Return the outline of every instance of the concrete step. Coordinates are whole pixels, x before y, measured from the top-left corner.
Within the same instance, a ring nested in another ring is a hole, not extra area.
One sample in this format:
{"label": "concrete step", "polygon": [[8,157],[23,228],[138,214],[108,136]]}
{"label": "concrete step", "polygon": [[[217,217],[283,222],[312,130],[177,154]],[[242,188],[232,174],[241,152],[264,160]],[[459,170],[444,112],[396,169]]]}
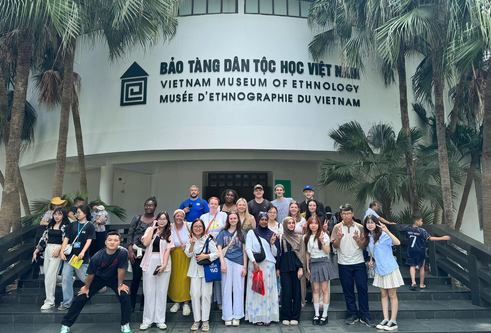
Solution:
{"label": "concrete step", "polygon": [[[481,318],[491,318],[491,312],[490,308],[484,308],[472,305],[470,301],[464,300],[440,301],[419,301],[412,300],[404,301],[400,300],[399,305],[398,319],[458,319]],[[59,323],[67,311],[59,311],[55,308],[41,311],[38,304],[0,304],[0,324],[13,323]],[[113,303],[99,303],[89,302],[83,310],[77,321],[79,323],[107,323],[112,322],[116,323],[120,321],[120,305],[113,295]],[[345,302],[332,301],[329,310],[329,319],[346,319],[346,309]],[[185,322],[191,325],[194,316],[183,316],[181,311],[174,313],[167,311],[166,322],[171,323]],[[370,312],[374,321],[382,320],[383,316],[380,302],[370,302]],[[308,322],[312,320],[314,313],[313,305],[308,304],[302,311],[300,320]],[[210,322],[221,322],[221,311],[213,304],[210,316]],[[142,322],[142,311],[136,311],[132,316],[131,322]],[[168,311],[172,304],[167,303]]]}

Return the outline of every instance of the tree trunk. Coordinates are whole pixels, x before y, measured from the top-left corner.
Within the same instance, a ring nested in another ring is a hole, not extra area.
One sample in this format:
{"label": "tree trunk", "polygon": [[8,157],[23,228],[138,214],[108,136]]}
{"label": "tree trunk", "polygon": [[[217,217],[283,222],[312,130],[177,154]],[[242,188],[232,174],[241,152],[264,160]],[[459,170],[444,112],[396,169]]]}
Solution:
{"label": "tree trunk", "polygon": [[433,224],[441,224],[441,214],[442,210],[440,206],[438,205],[437,205],[434,210],[433,219]]}
{"label": "tree trunk", "polygon": [[413,214],[420,214],[419,203],[415,173],[410,126],[408,111],[407,92],[406,71],[405,62],[404,45],[401,43],[399,54],[397,62],[397,66],[399,85],[400,102],[401,116],[402,130],[406,145],[405,155],[408,178],[409,178],[409,186],[411,205]]}
{"label": "tree trunk", "polygon": [[455,226],[455,230],[459,231],[461,227],[463,220],[464,213],[468,200],[468,199],[472,185],[474,179],[475,171],[474,167],[471,165],[467,170],[467,175],[466,182],[464,187],[460,204],[456,220]]}
{"label": "tree trunk", "polygon": [[83,139],[79,109],[78,97],[75,91],[73,91],[72,101],[72,110],[76,141],[78,158],[80,187],[80,191],[83,193],[88,193],[87,180],[85,164],[85,159],[84,150]]}
{"label": "tree trunk", "polygon": [[1,170],[0,171],[0,184],[2,187],[3,189],[4,185],[5,179],[3,174]]}
{"label": "tree trunk", "polygon": [[15,82],[15,87],[11,115],[9,141],[6,147],[5,182],[3,189],[0,213],[0,237],[10,233],[11,221],[20,221],[21,216],[20,203],[17,187],[17,173],[21,144],[21,139],[25,110],[25,105],[32,52],[32,34],[28,31],[24,31],[19,34],[17,64]]}
{"label": "tree trunk", "polygon": [[[9,115],[10,112],[8,102],[8,94],[7,87],[5,84],[3,70],[1,66],[0,67],[0,119],[7,119]],[[8,134],[8,132],[10,127],[9,122],[5,121],[4,121],[2,125],[3,127],[4,125],[3,132],[3,139],[5,145],[8,141],[9,132]]]}
{"label": "tree trunk", "polygon": [[453,108],[451,112],[451,116],[449,126],[448,136],[450,140],[454,135],[461,108],[460,106],[464,92],[467,81],[468,70],[465,70],[462,74],[458,85],[457,90],[455,97]]}
{"label": "tree trunk", "polygon": [[482,187],[483,229],[483,236],[485,245],[491,246],[491,58],[488,62],[488,71],[486,81],[484,101],[483,128],[483,141],[482,164]]}
{"label": "tree trunk", "polygon": [[443,204],[443,223],[449,227],[453,227],[453,212],[452,191],[450,178],[448,156],[446,142],[446,131],[444,105],[444,87],[443,78],[441,72],[441,64],[442,56],[438,46],[432,45],[432,52],[433,80],[434,84],[435,106],[435,113],[436,129],[438,145],[438,154],[439,160],[440,178],[442,190]]}
{"label": "tree trunk", "polygon": [[18,174],[17,172],[18,182],[18,189],[23,207],[24,209],[24,214],[27,215],[31,215],[29,204],[26,192],[21,172],[19,167],[17,168]]}
{"label": "tree trunk", "polygon": [[75,39],[73,39],[68,45],[64,55],[64,68],[61,103],[59,135],[56,162],[54,183],[52,197],[62,197],[63,185],[66,162],[67,140],[69,127],[70,109],[72,101],[73,81],[73,72]]}

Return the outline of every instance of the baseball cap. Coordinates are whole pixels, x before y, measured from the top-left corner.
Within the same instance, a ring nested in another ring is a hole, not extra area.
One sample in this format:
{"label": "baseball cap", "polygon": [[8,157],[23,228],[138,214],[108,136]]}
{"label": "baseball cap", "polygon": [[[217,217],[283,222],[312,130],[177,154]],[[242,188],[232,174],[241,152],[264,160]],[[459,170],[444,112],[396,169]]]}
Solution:
{"label": "baseball cap", "polygon": [[283,189],[284,191],[284,186],[282,184],[278,184],[276,185],[275,185],[274,189],[278,188],[279,187]]}
{"label": "baseball cap", "polygon": [[303,191],[307,190],[311,190],[314,191],[313,187],[309,185],[308,185],[304,187],[303,190]]}
{"label": "baseball cap", "polygon": [[257,184],[254,186],[254,190],[258,189],[259,187],[262,191],[263,190],[263,186],[259,184]]}

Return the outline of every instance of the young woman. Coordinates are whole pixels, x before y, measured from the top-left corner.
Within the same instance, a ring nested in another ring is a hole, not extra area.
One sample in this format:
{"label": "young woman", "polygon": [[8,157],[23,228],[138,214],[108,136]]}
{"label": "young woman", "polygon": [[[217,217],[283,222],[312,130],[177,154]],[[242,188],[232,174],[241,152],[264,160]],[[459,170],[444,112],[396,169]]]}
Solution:
{"label": "young woman", "polygon": [[281,291],[282,306],[280,315],[283,325],[298,325],[301,311],[301,286],[300,281],[304,273],[305,257],[305,248],[302,242],[302,236],[294,232],[295,226],[295,219],[292,217],[286,217],[283,221],[283,227],[284,233],[279,236],[280,256],[278,257],[277,274],[280,278],[283,287]]}
{"label": "young woman", "polygon": [[[219,234],[217,238],[217,246],[220,258],[222,278],[222,293],[223,297],[222,320],[224,320],[226,326],[239,326],[240,319],[244,317],[244,282],[247,271],[247,257],[245,253],[245,235],[240,224],[237,212],[230,212],[225,223],[225,227]],[[228,248],[224,257],[222,250]]]}
{"label": "young woman", "polygon": [[191,281],[187,274],[189,269],[190,259],[184,253],[191,231],[190,227],[191,223],[185,221],[185,212],[178,208],[174,213],[174,222],[171,228],[172,234],[173,234],[175,247],[171,252],[172,265],[168,293],[169,296],[174,303],[169,312],[176,313],[180,307],[180,303],[184,301],[183,312],[183,316],[188,316],[191,311],[189,303],[191,299],[190,290]]}
{"label": "young woman", "polygon": [[143,292],[145,296],[143,316],[143,321],[140,326],[140,330],[147,330],[154,322],[161,329],[166,329],[165,318],[167,295],[171,270],[171,264],[170,253],[174,246],[174,241],[170,226],[169,216],[167,212],[160,212],[153,223],[152,227],[147,228],[141,242],[146,248],[145,254],[141,262],[141,266],[143,273]]}
{"label": "young woman", "polygon": [[279,235],[283,234],[283,224],[276,221],[277,216],[278,212],[276,207],[275,206],[271,206],[271,207],[268,211],[268,226],[270,230],[271,230],[279,236]]}
{"label": "young woman", "polygon": [[[215,197],[212,197],[208,199],[209,213],[203,214],[200,218],[205,224],[206,229],[205,230],[205,235],[211,235],[216,244],[216,238],[224,226],[227,218],[227,214],[219,211],[219,199]],[[215,281],[213,284],[213,302],[217,302],[217,305],[220,310],[222,309],[222,300],[221,285],[221,281]]]}
{"label": "young woman", "polygon": [[[290,203],[288,216],[294,218],[295,222],[295,228],[294,230],[296,234],[302,235],[306,232],[306,222],[305,218],[301,216],[300,212],[300,208],[298,203],[294,201],[294,202]],[[301,282],[301,306],[305,308],[306,302],[306,290],[307,290],[306,286],[307,278],[305,273],[301,279],[300,284]]]}
{"label": "young woman", "polygon": [[[324,232],[320,221],[317,217],[310,217],[307,223],[307,231],[304,237],[304,243],[307,249],[306,258],[307,270],[313,289],[313,299],[315,314],[313,321],[313,325],[326,325],[328,322],[328,310],[330,302],[329,285],[331,279],[339,278],[329,258],[330,246],[330,239],[327,233]],[[321,318],[319,314],[320,290],[322,290],[323,300],[323,314]]]}
{"label": "young woman", "polygon": [[[400,241],[388,230],[386,225],[379,222],[377,218],[373,215],[368,215],[364,221],[364,233],[365,237],[364,244],[368,248],[370,255],[369,267],[374,267],[373,259],[375,259],[375,274],[373,286],[380,288],[381,294],[381,300],[384,318],[382,322],[376,326],[378,329],[387,330],[394,330],[398,328],[397,321],[398,305],[397,288],[404,284],[398,265],[393,255],[392,248],[393,245],[400,245]],[[389,297],[391,305],[391,316],[389,321]]]}
{"label": "young woman", "polygon": [[[266,213],[260,213],[258,216],[259,221],[257,229],[248,231],[246,241],[246,252],[249,259],[246,295],[246,310],[245,319],[252,323],[260,326],[264,325],[269,326],[272,321],[279,322],[279,307],[275,264],[276,266],[276,257],[278,253],[279,243],[276,236],[268,227],[268,217]],[[253,271],[258,272],[260,269],[263,273],[265,292],[264,296],[252,290]],[[265,258],[261,263],[257,263],[253,253],[260,253],[262,248],[265,253]]]}
{"label": "young woman", "polygon": [[46,298],[42,307],[41,310],[45,310],[55,306],[56,279],[62,263],[60,253],[63,241],[65,237],[65,228],[70,224],[67,213],[63,208],[55,208],[52,219],[49,222],[33,254],[32,262],[37,261],[37,254],[39,253],[44,254],[44,264],[45,288]]}
{"label": "young woman", "polygon": [[219,208],[221,212],[228,212],[237,211],[237,207],[236,203],[239,198],[237,192],[231,189],[226,189],[222,194],[220,200],[222,203]]}
{"label": "young woman", "polygon": [[305,220],[307,220],[307,222],[310,217],[317,217],[320,221],[321,225],[325,232],[326,230],[327,232],[327,224],[325,229],[324,227],[324,223],[326,219],[324,215],[324,211],[323,213],[318,206],[316,201],[312,199],[307,201],[307,209],[305,217]]}
{"label": "young woman", "polygon": [[246,234],[251,230],[256,228],[256,222],[253,215],[249,214],[247,202],[244,198],[241,198],[237,200],[237,208],[239,219],[240,224],[241,222],[242,228],[242,229]]}
{"label": "young woman", "polygon": [[[129,259],[132,266],[132,281],[130,289],[131,307],[132,312],[135,312],[136,300],[142,276],[141,261],[146,247],[142,244],[142,238],[147,228],[151,227],[153,222],[155,219],[155,210],[157,206],[157,201],[155,197],[150,197],[145,201],[144,206],[145,214],[135,216],[130,225],[127,237]],[[144,296],[143,294],[140,303],[140,310],[143,310],[144,304]]]}
{"label": "young woman", "polygon": [[[192,233],[189,237],[188,243],[186,245],[185,253],[191,260],[187,276],[191,278],[191,288],[190,290],[193,310],[194,322],[191,328],[192,332],[198,330],[200,326],[200,321],[202,321],[202,331],[210,331],[209,319],[213,286],[212,282],[206,283],[205,278],[204,267],[200,265],[196,262],[206,259],[212,261],[216,260],[219,256],[215,243],[210,237],[205,234],[205,224],[200,218],[193,221],[191,228]],[[204,250],[208,238],[210,238],[208,242],[208,254]]]}
{"label": "young woman", "polygon": [[49,209],[45,214],[42,219],[40,223],[41,226],[47,226],[52,219],[54,211],[58,208],[62,208],[66,206],[68,201],[64,200],[63,200],[59,197],[53,197],[48,207]]}

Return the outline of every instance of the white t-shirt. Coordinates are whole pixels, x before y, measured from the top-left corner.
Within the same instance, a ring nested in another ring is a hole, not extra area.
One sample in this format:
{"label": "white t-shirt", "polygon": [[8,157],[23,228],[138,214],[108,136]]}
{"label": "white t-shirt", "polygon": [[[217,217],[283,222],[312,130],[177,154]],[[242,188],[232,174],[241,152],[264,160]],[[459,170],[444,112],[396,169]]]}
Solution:
{"label": "white t-shirt", "polygon": [[[175,228],[175,223],[172,224],[171,229],[174,239],[174,243],[175,247],[179,247],[183,245],[185,246],[188,242],[190,233],[189,232],[192,223],[184,221],[182,229],[178,232]],[[182,239],[183,244],[181,244],[179,237]],[[177,234],[179,234],[179,236],[178,238]]]}
{"label": "white t-shirt", "polygon": [[[310,258],[321,258],[326,257],[328,256],[321,247],[321,249],[320,249],[316,240],[314,243],[315,235],[311,235],[309,240],[307,244],[307,250],[310,255]],[[330,239],[329,241],[329,237],[326,232],[324,235],[323,240],[324,244],[329,245]]]}
{"label": "white t-shirt", "polygon": [[355,222],[349,227],[348,227],[342,222],[336,225],[333,229],[331,241],[333,242],[336,241],[338,233],[338,229],[341,228],[344,235],[341,240],[340,245],[337,249],[338,261],[339,264],[348,265],[352,265],[361,263],[365,263],[364,262],[363,250],[359,247],[357,242],[353,239],[354,231],[358,229],[358,234],[361,238],[363,234],[363,226]]}
{"label": "white t-shirt", "polygon": [[268,226],[269,229],[278,235],[282,235],[283,233],[283,225],[277,222],[276,221],[276,226],[274,227]]}
{"label": "white t-shirt", "polygon": [[[215,213],[213,216],[209,213],[204,214],[200,217],[204,222],[205,226],[205,232],[212,235],[216,238],[222,229],[224,228],[227,217],[227,214],[223,212],[218,212],[215,218]],[[209,232],[206,232],[207,228]]]}
{"label": "white t-shirt", "polygon": [[376,217],[378,220],[379,216],[373,209],[369,208],[368,208],[366,212],[363,221],[368,215],[372,215],[376,216]]}
{"label": "white t-shirt", "polygon": [[294,232],[299,234],[302,235],[304,234],[303,229],[303,227],[306,223],[306,221],[304,217],[301,217],[301,221],[296,223],[295,227]]}

